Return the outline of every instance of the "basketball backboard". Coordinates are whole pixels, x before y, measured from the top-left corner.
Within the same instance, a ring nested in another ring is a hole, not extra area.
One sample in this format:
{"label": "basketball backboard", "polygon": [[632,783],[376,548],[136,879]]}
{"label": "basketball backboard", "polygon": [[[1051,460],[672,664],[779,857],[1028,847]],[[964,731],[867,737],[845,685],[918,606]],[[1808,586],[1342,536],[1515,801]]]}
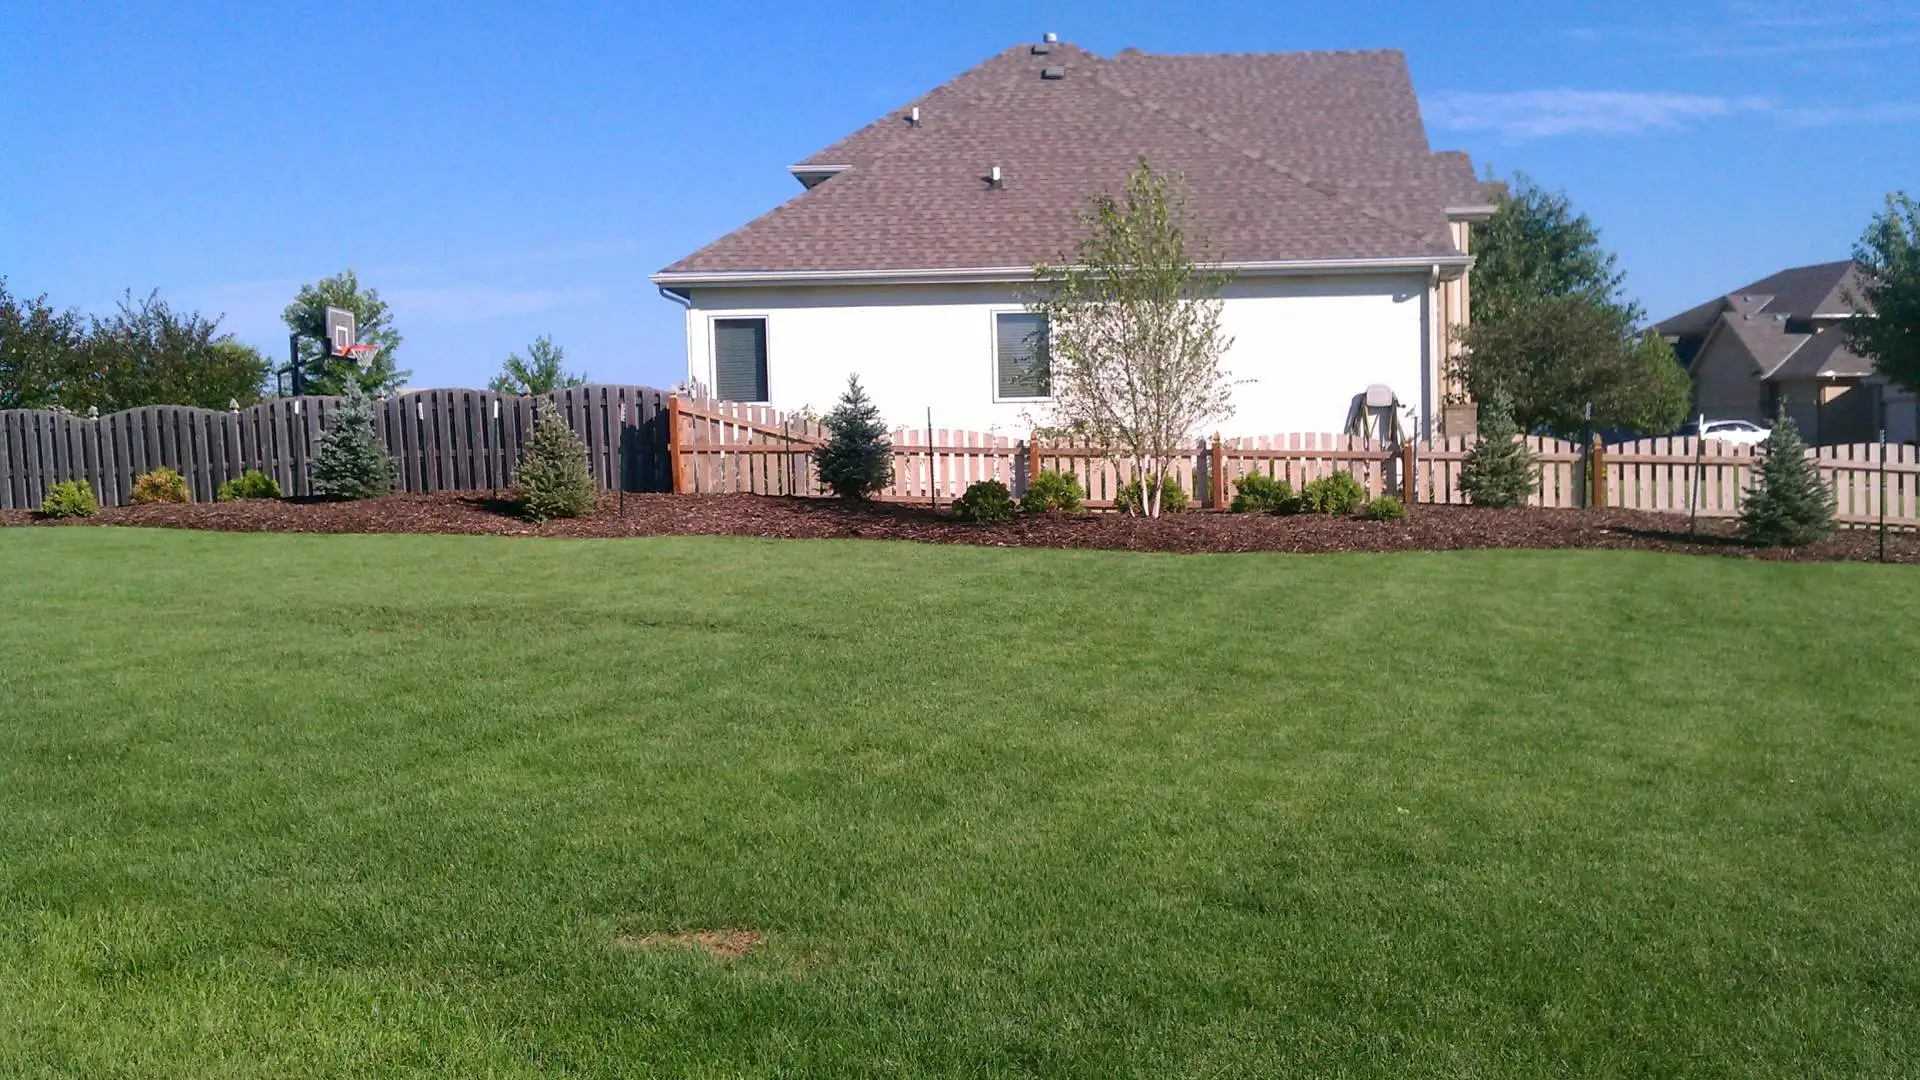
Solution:
{"label": "basketball backboard", "polygon": [[329,306],[325,311],[325,332],[329,351],[335,356],[346,356],[357,342],[355,315],[351,311]]}

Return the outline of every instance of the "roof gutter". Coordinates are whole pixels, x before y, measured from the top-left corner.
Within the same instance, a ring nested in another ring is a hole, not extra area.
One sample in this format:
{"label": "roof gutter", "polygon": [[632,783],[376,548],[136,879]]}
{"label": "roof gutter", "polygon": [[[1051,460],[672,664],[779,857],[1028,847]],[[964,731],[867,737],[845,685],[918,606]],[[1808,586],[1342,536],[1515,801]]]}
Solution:
{"label": "roof gutter", "polygon": [[[1030,266],[1009,267],[896,269],[886,270],[689,271],[656,273],[649,279],[660,287],[734,287],[791,285],[1005,283],[1032,282],[1035,270]],[[1354,259],[1226,262],[1215,267],[1243,277],[1264,277],[1394,272],[1437,273],[1445,280],[1456,279],[1474,264],[1473,257],[1464,255]]]}
{"label": "roof gutter", "polygon": [[1497,211],[1498,207],[1491,204],[1449,207],[1445,211],[1446,215],[1450,221],[1480,222],[1490,219]]}

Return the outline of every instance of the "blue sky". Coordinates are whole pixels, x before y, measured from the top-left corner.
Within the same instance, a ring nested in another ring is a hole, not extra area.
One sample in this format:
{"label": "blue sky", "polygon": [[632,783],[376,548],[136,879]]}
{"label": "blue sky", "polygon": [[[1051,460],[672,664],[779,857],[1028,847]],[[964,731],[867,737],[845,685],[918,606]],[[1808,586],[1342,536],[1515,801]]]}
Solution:
{"label": "blue sky", "polygon": [[1920,4],[1909,0],[1696,0],[1692,2],[1377,2],[864,4],[860,3],[485,4],[11,3],[0,12],[0,270],[14,291],[101,311],[128,287],[226,316],[226,327],[278,358],[286,348],[278,313],[300,284],[351,265],[393,303],[415,385],[479,385],[532,336],[548,332],[597,380],[671,383],[683,369],[679,310],[658,298],[646,275],[799,191],[783,167],[998,50],[1049,31],[1101,53],[1396,47],[1406,50],[1436,149],[1463,148],[1503,173],[1518,169],[1570,194],[1620,253],[1632,292],[1660,317],[1787,265],[1841,258],[1889,189],[1920,191]]}

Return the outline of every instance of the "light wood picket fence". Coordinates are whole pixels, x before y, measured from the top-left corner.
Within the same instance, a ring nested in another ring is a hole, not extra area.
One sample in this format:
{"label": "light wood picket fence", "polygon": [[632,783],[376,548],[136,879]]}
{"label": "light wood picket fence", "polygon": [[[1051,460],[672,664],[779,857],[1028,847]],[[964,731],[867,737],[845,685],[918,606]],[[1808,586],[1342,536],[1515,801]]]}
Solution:
{"label": "light wood picket fence", "polygon": [[[1590,445],[1530,435],[1526,441],[1539,464],[1539,481],[1529,504],[1549,508],[1602,506],[1714,517],[1734,516],[1763,456],[1752,448],[1685,437]],[[1398,446],[1347,435],[1304,433],[1196,441],[1175,459],[1173,474],[1201,507],[1225,507],[1237,479],[1255,471],[1286,480],[1296,488],[1337,471],[1351,473],[1371,497],[1389,493],[1418,504],[1466,504],[1459,474],[1473,440],[1464,438],[1426,440]],[[819,423],[762,406],[672,398],[668,404],[672,489],[677,492],[826,495],[812,464],[812,450],[826,436]],[[893,431],[894,478],[878,499],[946,506],[976,480],[999,479],[1018,497],[1038,469],[1064,471],[1079,478],[1092,508],[1112,507],[1117,491],[1133,479],[1129,466],[1080,440],[1007,435],[949,429],[901,428]],[[1836,498],[1839,521],[1861,525],[1881,521],[1883,482],[1887,524],[1920,527],[1920,446],[1856,444],[1819,447],[1809,452]]]}

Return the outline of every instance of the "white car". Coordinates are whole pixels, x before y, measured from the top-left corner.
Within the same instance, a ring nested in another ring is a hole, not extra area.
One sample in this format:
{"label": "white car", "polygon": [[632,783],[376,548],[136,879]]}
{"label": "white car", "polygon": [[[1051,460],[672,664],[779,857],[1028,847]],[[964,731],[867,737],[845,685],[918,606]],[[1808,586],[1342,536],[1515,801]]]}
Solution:
{"label": "white car", "polygon": [[1755,446],[1765,443],[1771,434],[1769,430],[1757,424],[1742,420],[1707,420],[1700,423],[1691,423],[1683,427],[1678,434],[1685,436],[1691,436],[1697,433],[1708,440],[1741,445]]}

